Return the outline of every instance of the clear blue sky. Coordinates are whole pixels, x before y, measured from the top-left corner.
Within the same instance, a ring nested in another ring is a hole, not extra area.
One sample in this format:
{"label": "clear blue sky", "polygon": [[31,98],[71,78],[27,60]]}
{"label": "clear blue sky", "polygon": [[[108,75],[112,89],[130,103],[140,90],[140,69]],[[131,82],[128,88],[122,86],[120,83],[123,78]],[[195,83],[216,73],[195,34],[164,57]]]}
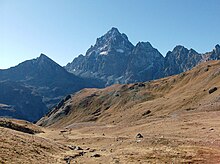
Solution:
{"label": "clear blue sky", "polygon": [[148,41],[164,55],[168,50],[172,50],[176,44],[181,44],[188,48],[193,48],[199,52],[204,52],[212,50],[216,44],[220,44],[220,0],[0,0],[0,18],[1,22],[0,29],[0,68],[6,68],[16,65],[25,60],[35,58],[39,56],[41,52],[45,54],[60,64],[64,65],[71,61],[81,53],[84,54],[87,49],[95,43],[96,39],[108,31],[112,27],[117,27],[119,31],[128,35],[130,41],[135,44],[139,41]]}

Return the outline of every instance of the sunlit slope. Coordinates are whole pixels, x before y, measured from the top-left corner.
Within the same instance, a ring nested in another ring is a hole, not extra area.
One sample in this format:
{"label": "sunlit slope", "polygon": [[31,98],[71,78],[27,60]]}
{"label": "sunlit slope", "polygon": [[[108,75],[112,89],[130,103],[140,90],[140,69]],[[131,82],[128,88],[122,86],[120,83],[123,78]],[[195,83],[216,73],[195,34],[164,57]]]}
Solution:
{"label": "sunlit slope", "polygon": [[[207,112],[219,110],[220,100],[219,101],[220,83],[220,61],[210,61],[199,65],[190,71],[173,76],[149,82],[121,85],[115,85],[102,89],[85,89],[73,95],[68,99],[62,102],[46,116],[39,121],[38,120],[38,125],[58,127],[64,127],[77,122],[96,122],[110,124],[124,124],[143,123],[151,121],[157,118],[172,117],[179,115],[188,113]],[[214,87],[218,87],[216,91],[212,93],[208,91]]]}

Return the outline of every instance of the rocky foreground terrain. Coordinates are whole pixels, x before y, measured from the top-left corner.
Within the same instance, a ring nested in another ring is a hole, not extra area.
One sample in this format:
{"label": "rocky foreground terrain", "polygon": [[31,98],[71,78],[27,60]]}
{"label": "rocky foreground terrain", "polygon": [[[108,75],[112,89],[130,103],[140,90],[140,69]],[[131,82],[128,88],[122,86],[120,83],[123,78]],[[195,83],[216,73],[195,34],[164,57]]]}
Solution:
{"label": "rocky foreground terrain", "polygon": [[85,89],[73,95],[68,96],[62,101],[47,115],[37,122],[37,126],[25,121],[6,119],[0,119],[0,163],[90,163],[178,163],[220,163],[220,101],[219,97],[220,93],[220,61],[210,61],[200,65],[190,71],[177,75],[150,82],[110,86],[104,89]]}

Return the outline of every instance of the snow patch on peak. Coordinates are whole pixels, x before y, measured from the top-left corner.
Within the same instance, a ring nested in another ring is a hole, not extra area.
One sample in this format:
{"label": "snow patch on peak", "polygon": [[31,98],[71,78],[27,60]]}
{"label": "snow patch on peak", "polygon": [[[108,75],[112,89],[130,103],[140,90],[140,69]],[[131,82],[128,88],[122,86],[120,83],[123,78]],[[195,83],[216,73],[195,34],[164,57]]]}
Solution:
{"label": "snow patch on peak", "polygon": [[100,55],[107,55],[108,53],[108,51],[104,51],[100,52]]}
{"label": "snow patch on peak", "polygon": [[122,49],[117,49],[116,51],[120,53],[124,53],[124,50]]}

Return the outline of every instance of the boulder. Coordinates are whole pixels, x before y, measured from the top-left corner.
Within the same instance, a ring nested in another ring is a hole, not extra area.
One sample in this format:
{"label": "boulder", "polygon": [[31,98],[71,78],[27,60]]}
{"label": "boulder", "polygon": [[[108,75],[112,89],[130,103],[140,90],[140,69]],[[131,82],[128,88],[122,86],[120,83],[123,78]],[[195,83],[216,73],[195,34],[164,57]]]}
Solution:
{"label": "boulder", "polygon": [[145,116],[150,114],[151,112],[152,111],[148,110],[141,115],[144,116]]}
{"label": "boulder", "polygon": [[212,87],[214,88],[209,89],[209,94],[213,93],[213,92],[217,91],[217,87]]}
{"label": "boulder", "polygon": [[90,157],[96,157],[94,158],[101,157],[101,155],[99,154],[95,154]]}
{"label": "boulder", "polygon": [[143,135],[140,133],[139,132],[136,136],[136,138],[143,138]]}

